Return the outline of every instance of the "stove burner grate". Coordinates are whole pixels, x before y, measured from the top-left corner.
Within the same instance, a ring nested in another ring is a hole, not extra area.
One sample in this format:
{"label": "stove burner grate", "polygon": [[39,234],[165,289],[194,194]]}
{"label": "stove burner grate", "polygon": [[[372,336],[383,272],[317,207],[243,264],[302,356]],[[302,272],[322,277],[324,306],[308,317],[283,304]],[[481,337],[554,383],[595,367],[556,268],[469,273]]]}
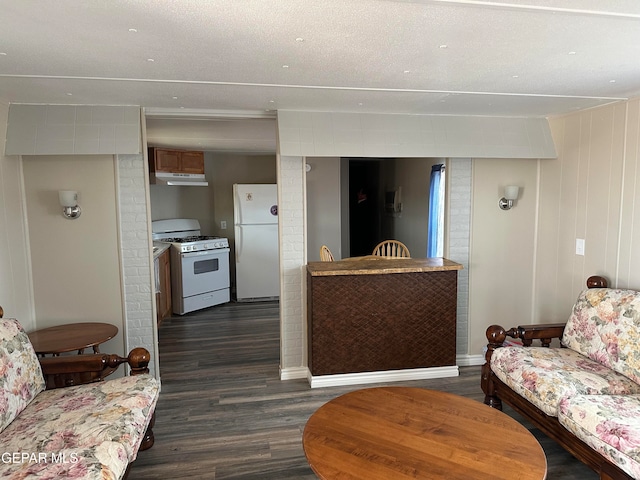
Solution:
{"label": "stove burner grate", "polygon": [[210,236],[203,236],[193,235],[195,236],[182,237],[178,237],[166,238],[159,241],[174,243],[186,243],[198,241],[202,241],[215,239],[220,237]]}

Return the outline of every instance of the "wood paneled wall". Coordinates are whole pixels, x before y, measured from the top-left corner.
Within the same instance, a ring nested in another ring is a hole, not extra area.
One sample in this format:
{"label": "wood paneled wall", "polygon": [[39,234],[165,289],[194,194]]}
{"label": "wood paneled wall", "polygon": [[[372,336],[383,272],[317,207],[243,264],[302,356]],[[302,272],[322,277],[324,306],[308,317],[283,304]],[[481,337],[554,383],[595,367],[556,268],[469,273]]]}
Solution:
{"label": "wood paneled wall", "polygon": [[[537,238],[535,308],[534,316],[536,321],[566,321],[569,309],[588,276],[598,274],[606,276],[614,286],[640,288],[640,256],[637,251],[639,214],[635,206],[640,200],[640,172],[638,168],[639,100],[632,100],[553,119],[550,123],[559,159],[540,161],[540,195]],[[576,242],[578,238],[585,240],[585,256],[576,255]]]}

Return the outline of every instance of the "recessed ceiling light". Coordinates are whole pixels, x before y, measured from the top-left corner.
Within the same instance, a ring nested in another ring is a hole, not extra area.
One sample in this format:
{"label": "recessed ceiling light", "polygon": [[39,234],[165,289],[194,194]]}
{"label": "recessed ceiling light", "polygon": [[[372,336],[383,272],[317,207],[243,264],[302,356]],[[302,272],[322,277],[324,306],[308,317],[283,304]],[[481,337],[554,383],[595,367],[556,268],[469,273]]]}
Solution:
{"label": "recessed ceiling light", "polygon": [[72,96],[73,94],[69,92],[65,94],[68,96]]}
{"label": "recessed ceiling light", "polygon": [[137,29],[133,28],[129,28],[128,31],[132,33],[136,33],[138,32]]}
{"label": "recessed ceiling light", "polygon": [[273,100],[269,100],[269,103],[275,103],[275,101]]}
{"label": "recessed ceiling light", "polygon": [[282,65],[282,68],[286,69],[289,68],[289,65]]}
{"label": "recessed ceiling light", "polygon": [[445,49],[448,48],[448,45],[444,44],[443,44],[439,45],[440,50],[441,49]]}
{"label": "recessed ceiling light", "polygon": [[412,72],[409,70],[404,70],[403,72],[404,74],[408,74]]}
{"label": "recessed ceiling light", "polygon": [[576,52],[575,51],[572,51],[568,52],[568,55],[576,55]]}
{"label": "recessed ceiling light", "polygon": [[148,57],[147,62],[154,62],[155,60],[153,58],[149,58]]}
{"label": "recessed ceiling light", "polygon": [[176,100],[179,98],[177,96],[173,96],[172,99]]}
{"label": "recessed ceiling light", "polygon": [[0,52],[0,56],[7,56],[7,53],[5,52]]}
{"label": "recessed ceiling light", "polygon": [[512,78],[516,79],[514,78],[519,78],[519,75],[512,75]]}
{"label": "recessed ceiling light", "polygon": [[302,37],[298,37],[294,40],[296,40],[296,42],[304,42],[304,39]]}
{"label": "recessed ceiling light", "polygon": [[616,80],[614,79],[612,79],[608,82],[611,83],[616,83]]}
{"label": "recessed ceiling light", "polygon": [[359,106],[363,106],[363,103],[361,102],[358,103]]}

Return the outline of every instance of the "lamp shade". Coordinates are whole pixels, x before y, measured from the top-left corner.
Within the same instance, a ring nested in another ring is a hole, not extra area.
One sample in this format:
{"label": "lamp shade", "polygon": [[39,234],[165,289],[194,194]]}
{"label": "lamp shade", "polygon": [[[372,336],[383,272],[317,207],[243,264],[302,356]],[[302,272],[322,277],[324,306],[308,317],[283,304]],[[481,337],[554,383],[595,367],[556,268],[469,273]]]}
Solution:
{"label": "lamp shade", "polygon": [[505,199],[510,200],[516,200],[518,197],[519,191],[519,187],[517,186],[506,186],[504,190],[504,195]]}
{"label": "lamp shade", "polygon": [[66,207],[74,207],[78,205],[77,198],[77,191],[61,190],[59,193],[59,201],[61,206]]}

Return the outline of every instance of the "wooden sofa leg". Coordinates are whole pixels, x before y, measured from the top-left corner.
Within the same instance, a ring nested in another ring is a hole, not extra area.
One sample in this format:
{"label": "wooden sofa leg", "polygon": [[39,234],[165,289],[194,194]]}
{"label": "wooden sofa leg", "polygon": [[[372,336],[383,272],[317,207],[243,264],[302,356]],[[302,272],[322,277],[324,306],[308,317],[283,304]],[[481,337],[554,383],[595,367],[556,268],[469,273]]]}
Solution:
{"label": "wooden sofa leg", "polygon": [[[600,469],[599,476],[600,480],[614,480],[624,478],[620,476],[620,471],[616,467],[612,466],[607,463],[600,464]],[[627,477],[630,478],[632,477]]]}
{"label": "wooden sofa leg", "polygon": [[500,399],[495,394],[494,385],[492,381],[492,374],[490,365],[487,363],[485,363],[482,368],[481,385],[482,389],[485,394],[484,403],[489,406],[498,410],[502,410],[502,403]]}
{"label": "wooden sofa leg", "polygon": [[152,429],[155,423],[155,412],[154,412],[148,426],[143,439],[140,446],[139,451],[143,451],[148,449],[152,447],[154,443],[154,434]]}

